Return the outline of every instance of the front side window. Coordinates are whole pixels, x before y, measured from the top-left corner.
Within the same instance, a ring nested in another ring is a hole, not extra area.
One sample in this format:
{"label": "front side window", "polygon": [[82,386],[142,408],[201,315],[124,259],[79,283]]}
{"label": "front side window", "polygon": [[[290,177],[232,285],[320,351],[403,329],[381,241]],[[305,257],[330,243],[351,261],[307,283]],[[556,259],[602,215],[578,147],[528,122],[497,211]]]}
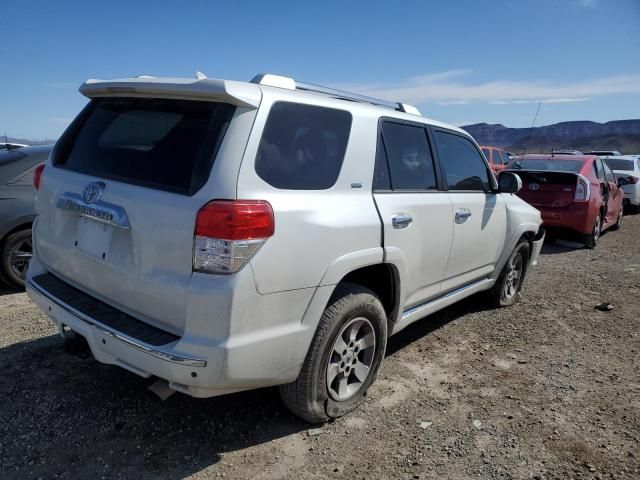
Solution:
{"label": "front side window", "polygon": [[338,178],[347,147],[352,121],[351,114],[346,111],[310,105],[306,105],[284,102],[278,102],[273,105],[266,122],[256,157],[255,168],[260,178],[272,186],[279,189],[306,190],[321,190],[331,188]]}
{"label": "front side window", "polygon": [[383,122],[382,127],[382,132],[387,160],[390,174],[391,188],[395,190],[436,190],[437,186],[432,155],[428,142],[425,127],[391,122]]}
{"label": "front side window", "polygon": [[452,133],[435,130],[435,140],[436,146],[441,165],[445,175],[449,190],[478,191],[488,191],[490,187],[488,171],[484,161],[472,142],[466,138]]}

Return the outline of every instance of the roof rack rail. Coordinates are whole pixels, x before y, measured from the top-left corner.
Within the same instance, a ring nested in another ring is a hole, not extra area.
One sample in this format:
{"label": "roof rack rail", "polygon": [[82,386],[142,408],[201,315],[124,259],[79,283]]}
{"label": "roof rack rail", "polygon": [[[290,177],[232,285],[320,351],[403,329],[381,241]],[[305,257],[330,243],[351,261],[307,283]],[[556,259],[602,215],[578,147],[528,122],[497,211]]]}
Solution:
{"label": "roof rack rail", "polygon": [[301,90],[319,93],[346,100],[360,102],[393,109],[394,110],[420,116],[420,111],[414,106],[404,103],[387,101],[363,95],[332,88],[294,80],[293,78],[269,74],[257,74],[251,81],[251,83],[289,89],[290,90]]}

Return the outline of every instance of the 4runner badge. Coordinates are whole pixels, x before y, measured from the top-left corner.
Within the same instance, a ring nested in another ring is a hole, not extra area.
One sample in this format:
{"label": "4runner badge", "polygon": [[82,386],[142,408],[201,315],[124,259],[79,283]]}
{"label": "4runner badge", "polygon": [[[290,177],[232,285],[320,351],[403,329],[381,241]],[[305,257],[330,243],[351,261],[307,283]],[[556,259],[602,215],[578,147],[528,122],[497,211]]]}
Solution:
{"label": "4runner badge", "polygon": [[84,202],[88,204],[93,203],[99,200],[106,185],[102,182],[92,182],[85,188],[82,195]]}

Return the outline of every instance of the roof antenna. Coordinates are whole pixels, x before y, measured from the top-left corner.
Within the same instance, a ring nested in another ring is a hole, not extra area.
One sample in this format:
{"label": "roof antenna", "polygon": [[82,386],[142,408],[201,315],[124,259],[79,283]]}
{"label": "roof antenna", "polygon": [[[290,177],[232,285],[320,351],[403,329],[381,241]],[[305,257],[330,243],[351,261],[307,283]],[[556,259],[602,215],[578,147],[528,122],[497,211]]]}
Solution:
{"label": "roof antenna", "polygon": [[542,102],[538,102],[538,105],[537,110],[535,115],[526,141],[525,140],[524,150],[522,155],[526,154],[528,144],[530,139],[532,135],[532,132],[536,122],[538,114],[540,110]]}
{"label": "roof antenna", "polygon": [[195,78],[199,80],[206,79],[207,79],[207,76],[203,73],[199,71],[196,71],[195,74]]}

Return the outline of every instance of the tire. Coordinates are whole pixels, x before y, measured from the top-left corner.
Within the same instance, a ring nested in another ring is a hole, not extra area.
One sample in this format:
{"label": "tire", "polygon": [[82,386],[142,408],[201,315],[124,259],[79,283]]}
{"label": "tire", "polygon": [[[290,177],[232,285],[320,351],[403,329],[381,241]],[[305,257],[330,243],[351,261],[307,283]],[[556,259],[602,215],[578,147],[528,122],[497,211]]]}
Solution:
{"label": "tire", "polygon": [[496,307],[504,307],[514,305],[519,299],[521,289],[525,278],[530,254],[530,246],[527,240],[521,240],[516,246],[507,261],[491,292],[491,296]]}
{"label": "tire", "polygon": [[25,285],[25,277],[28,264],[31,257],[32,250],[31,237],[31,228],[17,231],[9,235],[2,243],[0,247],[0,276],[6,284],[13,288],[19,289],[23,289]]}
{"label": "tire", "polygon": [[619,230],[622,226],[623,223],[624,207],[621,206],[617,219],[616,223],[611,227],[611,230]]}
{"label": "tire", "polygon": [[[387,335],[387,318],[383,307],[377,296],[370,290],[358,285],[346,283],[338,286],[322,316],[299,375],[295,382],[280,386],[280,395],[285,406],[297,416],[310,423],[321,423],[347,414],[364,401],[368,389],[375,379],[386,349]],[[355,330],[357,334],[355,342],[340,344],[340,340],[348,337]],[[373,335],[373,345],[371,345],[371,335]],[[362,368],[368,365],[368,371]],[[355,372],[360,372],[360,378]],[[344,393],[340,399],[340,392]]]}
{"label": "tire", "polygon": [[602,215],[598,214],[595,220],[593,228],[591,233],[584,235],[584,243],[587,248],[592,249],[597,245],[599,239],[602,232],[601,216]]}

